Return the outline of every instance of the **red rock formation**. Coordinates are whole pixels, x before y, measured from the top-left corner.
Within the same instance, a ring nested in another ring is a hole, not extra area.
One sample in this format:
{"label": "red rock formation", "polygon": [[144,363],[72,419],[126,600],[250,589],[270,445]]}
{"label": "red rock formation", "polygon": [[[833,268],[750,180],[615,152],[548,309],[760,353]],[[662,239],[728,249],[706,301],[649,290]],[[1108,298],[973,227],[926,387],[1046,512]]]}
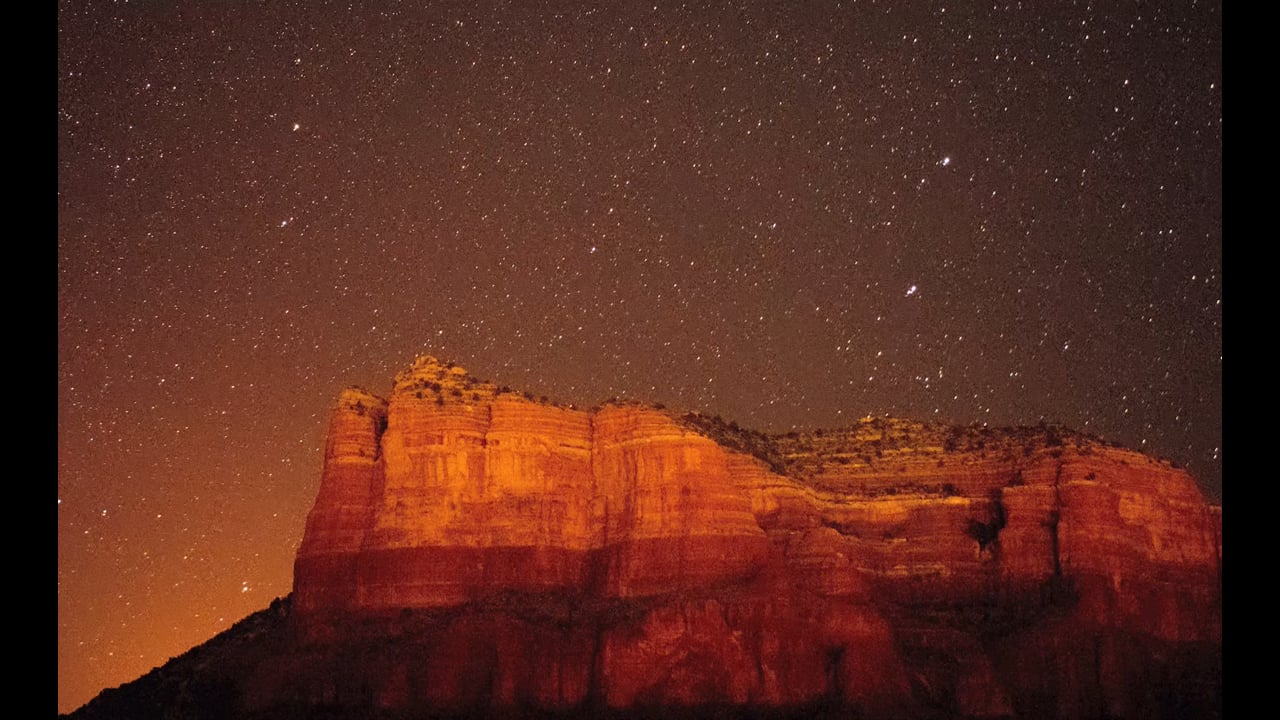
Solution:
{"label": "red rock formation", "polygon": [[[1047,717],[1148,717],[1170,707],[1215,713],[1220,691],[1220,511],[1209,508],[1187,473],[1133,452],[1047,428],[1003,432],[877,420],[825,435],[768,438],[696,416],[685,418],[639,406],[610,406],[592,413],[539,403],[470,379],[462,370],[424,357],[398,378],[389,402],[351,390],[342,395],[332,418],[321,486],[295,566],[294,616],[299,635],[315,648],[352,646],[363,638],[399,638],[422,651],[420,657],[370,661],[340,678],[293,666],[296,694],[324,701],[363,687],[376,705],[392,708],[593,707],[844,704],[877,716],[924,714]],[[1206,669],[1210,676],[1188,686],[1183,676]]]}
{"label": "red rock formation", "polygon": [[295,606],[303,613],[324,610],[343,611],[356,607],[356,560],[361,551],[373,517],[375,504],[383,493],[383,460],[381,456],[381,438],[386,425],[387,402],[366,392],[351,389],[343,392],[332,415],[319,494],[311,512],[295,564]]}

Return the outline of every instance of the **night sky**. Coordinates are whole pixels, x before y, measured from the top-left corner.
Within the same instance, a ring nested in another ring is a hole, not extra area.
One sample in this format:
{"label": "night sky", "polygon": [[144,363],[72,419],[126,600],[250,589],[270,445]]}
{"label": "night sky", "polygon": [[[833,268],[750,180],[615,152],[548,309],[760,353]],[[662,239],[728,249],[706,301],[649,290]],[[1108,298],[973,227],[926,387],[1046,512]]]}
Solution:
{"label": "night sky", "polygon": [[1187,465],[1211,498],[1221,500],[1221,21],[1220,2],[975,3],[829,2],[735,4],[479,2],[329,3],[58,2],[58,550],[59,708],[66,711],[207,639],[292,588],[292,560],[318,486],[328,411],[341,388],[356,383],[381,394],[419,352],[456,360],[478,376],[585,407],[618,395],[714,413],[762,431],[839,426],[870,414],[997,425],[1057,422]]}

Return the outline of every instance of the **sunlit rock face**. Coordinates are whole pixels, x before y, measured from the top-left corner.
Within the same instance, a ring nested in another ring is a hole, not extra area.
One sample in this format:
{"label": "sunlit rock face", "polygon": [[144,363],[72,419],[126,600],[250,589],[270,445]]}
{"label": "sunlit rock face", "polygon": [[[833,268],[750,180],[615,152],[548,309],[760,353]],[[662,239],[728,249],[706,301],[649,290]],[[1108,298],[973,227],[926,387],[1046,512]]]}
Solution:
{"label": "sunlit rock face", "polygon": [[847,707],[872,716],[1211,717],[1220,712],[1221,511],[1208,505],[1187,473],[1149,457],[1055,429],[952,428],[881,419],[826,434],[766,436],[712,419],[633,405],[610,405],[592,412],[560,407],[471,379],[463,370],[423,357],[397,379],[389,401],[355,390],[343,392],[332,416],[322,482],[297,558],[291,622],[307,661],[295,654],[255,680],[254,702],[268,706],[285,684],[292,703],[370,703],[388,710],[537,708],[561,709],[743,706],[766,709]]}
{"label": "sunlit rock face", "polygon": [[[1025,717],[1213,717],[1219,712],[1221,647],[1221,508],[1208,506],[1189,474],[1163,461],[1053,428],[1014,429],[952,428],[878,419],[845,431],[777,440],[774,451],[786,458],[787,472],[813,491],[808,500],[820,525],[836,530],[861,579],[871,587],[911,671],[926,680],[915,695],[959,715],[1015,715]],[[783,509],[774,513],[798,533],[808,522],[803,497],[775,481],[760,504]]]}
{"label": "sunlit rock face", "polygon": [[306,582],[297,585],[294,597],[295,607],[304,612],[322,609],[344,611],[355,606],[356,563],[371,525],[375,506],[383,491],[384,465],[380,447],[387,420],[387,402],[366,392],[348,389],[341,394],[331,419],[319,495],[308,517],[306,529],[296,562],[296,571]]}
{"label": "sunlit rock face", "polygon": [[425,360],[399,379],[389,404],[348,390],[334,411],[322,485],[297,560],[295,587],[298,611],[322,616],[326,611],[373,610],[450,606],[506,591],[550,591],[606,597],[639,597],[714,584],[757,573],[769,553],[770,541],[753,516],[750,497],[731,474],[727,451],[713,441],[684,429],[664,413],[637,407],[611,407],[592,413],[550,406],[471,382],[464,374]]}

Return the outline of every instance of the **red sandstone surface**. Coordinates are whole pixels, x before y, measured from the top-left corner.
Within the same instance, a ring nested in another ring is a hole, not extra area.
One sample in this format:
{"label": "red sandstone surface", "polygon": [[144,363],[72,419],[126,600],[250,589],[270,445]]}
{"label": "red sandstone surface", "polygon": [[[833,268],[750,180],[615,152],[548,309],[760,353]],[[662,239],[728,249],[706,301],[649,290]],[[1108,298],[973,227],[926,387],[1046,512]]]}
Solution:
{"label": "red sandstone surface", "polygon": [[[685,417],[643,406],[608,406],[590,412],[557,407],[473,381],[461,370],[423,357],[398,378],[389,401],[355,391],[344,392],[333,414],[322,485],[297,558],[293,604],[298,631],[312,643],[335,642],[361,617],[365,632],[430,634],[424,658],[406,657],[366,679],[377,703],[391,707],[539,706],[544,707],[729,704],[771,707],[830,700],[874,714],[1036,715],[1141,717],[1170,703],[1216,702],[1220,648],[1220,510],[1209,507],[1188,473],[1138,453],[1049,428],[1001,432],[878,419],[825,435],[768,437],[694,415]],[[1159,696],[1165,686],[1206,668],[1190,698]]]}
{"label": "red sandstone surface", "polygon": [[565,408],[474,380],[461,369],[422,357],[398,377],[388,400],[354,388],[342,393],[332,413],[321,484],[297,557],[293,597],[136,682],[138,689],[89,705],[81,717],[316,717],[518,716],[669,717],[731,712],[732,716],[1120,718],[1221,716],[1221,508],[1208,505],[1190,476],[1172,464],[1057,428],[952,427],[880,418],[835,431],[769,436],[711,418],[631,404],[584,410]]}

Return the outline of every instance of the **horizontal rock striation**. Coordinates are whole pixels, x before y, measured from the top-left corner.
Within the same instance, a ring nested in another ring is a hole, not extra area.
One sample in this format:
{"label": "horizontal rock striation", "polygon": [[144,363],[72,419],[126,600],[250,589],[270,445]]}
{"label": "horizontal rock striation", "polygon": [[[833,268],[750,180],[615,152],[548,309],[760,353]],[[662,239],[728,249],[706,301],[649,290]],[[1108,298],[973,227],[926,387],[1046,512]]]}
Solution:
{"label": "horizontal rock striation", "polygon": [[[342,393],[332,415],[321,485],[296,562],[291,621],[306,652],[255,679],[254,702],[269,705],[286,685],[294,702],[368,704],[393,710],[537,708],[552,709],[739,706],[778,708],[848,707],[872,716],[1213,717],[1221,713],[1221,510],[1207,505],[1188,473],[1141,454],[1051,427],[1014,429],[956,428],[878,418],[834,432],[769,436],[703,416],[616,403],[590,412],[546,403],[471,378],[459,368],[422,357],[397,379],[388,401],[354,389]],[[389,643],[401,649],[393,658],[377,654]]]}
{"label": "horizontal rock striation", "polygon": [[756,522],[750,499],[730,476],[728,452],[713,441],[684,429],[663,413],[636,407],[611,407],[592,413],[535,403],[516,395],[476,390],[461,374],[427,359],[399,380],[389,404],[349,390],[334,411],[321,491],[310,516],[295,568],[295,602],[299,613],[321,616],[328,612],[449,606],[505,591],[550,591],[618,597],[644,596],[730,580],[758,572],[770,550],[769,538]]}

